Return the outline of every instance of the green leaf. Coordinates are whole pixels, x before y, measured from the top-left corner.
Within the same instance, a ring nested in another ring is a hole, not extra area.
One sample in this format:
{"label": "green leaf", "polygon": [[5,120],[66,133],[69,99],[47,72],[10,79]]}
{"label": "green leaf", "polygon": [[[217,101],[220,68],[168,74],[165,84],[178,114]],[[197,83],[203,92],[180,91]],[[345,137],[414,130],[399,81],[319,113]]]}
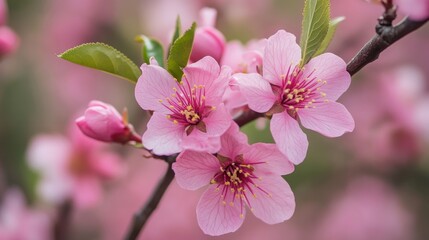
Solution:
{"label": "green leaf", "polygon": [[302,51],[301,67],[307,63],[314,55],[319,48],[328,32],[330,17],[330,0],[306,0],[305,3],[303,14],[302,31],[301,35],[300,44]]}
{"label": "green leaf", "polygon": [[137,65],[134,63],[127,57],[125,55],[114,48],[106,44],[102,43],[86,43],[73,48],[66,51],[58,56],[59,57],[70,62],[109,73],[114,75],[131,81],[135,83],[138,79],[141,74],[141,72]]}
{"label": "green leaf", "polygon": [[338,24],[345,20],[345,17],[339,17],[332,19],[329,23],[329,28],[327,34],[321,44],[319,48],[316,52],[314,56],[314,57],[319,55],[325,52],[329,45],[336,31]]}
{"label": "green leaf", "polygon": [[168,72],[180,82],[183,74],[183,68],[187,65],[190,55],[192,48],[195,32],[196,27],[196,23],[193,23],[190,29],[189,29],[180,37],[173,43],[169,56],[167,60],[167,68]]}
{"label": "green leaf", "polygon": [[150,64],[150,58],[153,57],[157,60],[158,64],[162,67],[164,67],[164,58],[163,60],[164,53],[163,46],[157,41],[153,39],[151,39],[143,35],[140,35],[136,37],[136,41],[140,43],[142,43],[142,56],[145,63]]}
{"label": "green leaf", "polygon": [[169,47],[168,51],[168,55],[170,53],[171,49],[171,48],[174,43],[179,37],[181,33],[181,24],[180,15],[178,15],[176,21],[175,31],[173,35],[172,40]]}

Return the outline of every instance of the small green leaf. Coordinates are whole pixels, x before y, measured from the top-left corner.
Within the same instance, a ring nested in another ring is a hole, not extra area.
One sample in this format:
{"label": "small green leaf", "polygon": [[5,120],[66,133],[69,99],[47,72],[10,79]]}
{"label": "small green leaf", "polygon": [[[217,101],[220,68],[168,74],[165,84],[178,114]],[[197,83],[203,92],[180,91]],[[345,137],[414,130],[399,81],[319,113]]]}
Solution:
{"label": "small green leaf", "polygon": [[336,31],[338,24],[345,20],[345,17],[339,17],[332,19],[329,23],[329,28],[327,34],[321,44],[319,48],[316,52],[314,56],[314,57],[319,55],[325,52],[329,45]]}
{"label": "small green leaf", "polygon": [[174,43],[179,37],[181,34],[181,24],[180,15],[178,15],[176,21],[175,31],[173,35],[172,40],[169,47],[168,52],[168,56],[171,50],[171,48]]}
{"label": "small green leaf", "polygon": [[140,43],[142,43],[142,56],[145,63],[150,64],[150,58],[153,57],[157,60],[158,64],[162,67],[164,67],[164,58],[163,60],[164,53],[163,46],[157,41],[153,39],[151,39],[143,35],[140,35],[136,37],[136,41]]}
{"label": "small green leaf", "polygon": [[138,79],[141,74],[141,72],[137,65],[122,53],[114,48],[106,44],[102,43],[86,43],[73,48],[66,51],[58,56],[59,57],[70,62],[109,73],[114,75],[131,81],[135,83]]}
{"label": "small green leaf", "polygon": [[183,68],[187,65],[190,55],[192,48],[195,32],[196,27],[196,23],[193,23],[190,29],[189,29],[180,37],[173,43],[169,56],[167,60],[167,69],[170,73],[174,77],[180,82],[183,74]]}
{"label": "small green leaf", "polygon": [[329,27],[330,15],[330,0],[306,0],[305,3],[303,14],[302,31],[301,35],[300,44],[302,52],[301,66],[305,65],[314,55],[319,48],[328,32]]}

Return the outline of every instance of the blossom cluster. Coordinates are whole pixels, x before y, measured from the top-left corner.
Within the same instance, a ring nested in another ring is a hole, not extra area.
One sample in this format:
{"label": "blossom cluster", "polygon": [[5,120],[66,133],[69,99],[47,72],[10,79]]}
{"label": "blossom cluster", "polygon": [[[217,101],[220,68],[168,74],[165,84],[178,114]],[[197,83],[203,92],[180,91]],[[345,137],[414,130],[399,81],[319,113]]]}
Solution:
{"label": "blossom cluster", "polygon": [[[143,145],[157,155],[169,155],[179,153],[177,161],[173,166],[179,185],[186,189],[195,190],[209,184],[197,207],[197,217],[199,225],[207,235],[220,235],[237,230],[243,222],[247,206],[254,215],[269,224],[282,222],[290,218],[294,210],[294,196],[290,188],[281,176],[292,172],[295,164],[301,163],[305,158],[308,146],[307,137],[300,127],[299,122],[306,128],[316,131],[328,137],[337,137],[354,129],[353,118],[343,105],[335,101],[349,88],[351,79],[346,70],[346,64],[342,59],[328,52],[314,58],[307,64],[301,65],[301,50],[293,34],[280,30],[268,39],[258,40],[246,47],[240,45],[236,42],[226,43],[222,34],[211,25],[197,28],[189,66],[183,68],[183,78],[176,79],[153,59],[150,64],[141,65],[142,74],[137,83],[135,90],[136,100],[142,109],[153,112],[142,138]],[[246,136],[239,129],[233,118],[236,113],[251,110],[263,114],[271,120],[270,127],[275,144],[261,143],[248,145]]]}

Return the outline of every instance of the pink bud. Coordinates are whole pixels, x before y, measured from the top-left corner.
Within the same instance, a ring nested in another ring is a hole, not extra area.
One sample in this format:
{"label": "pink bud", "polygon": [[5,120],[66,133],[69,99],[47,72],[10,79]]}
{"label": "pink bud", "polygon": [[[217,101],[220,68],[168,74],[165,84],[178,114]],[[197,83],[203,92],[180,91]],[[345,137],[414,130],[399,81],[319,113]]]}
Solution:
{"label": "pink bud", "polygon": [[221,60],[225,46],[225,39],[222,33],[216,29],[212,27],[207,26],[205,27],[201,27],[196,30],[192,52],[190,58],[191,62],[195,62],[206,56],[210,56],[214,58],[218,63]]}
{"label": "pink bud", "polygon": [[15,33],[8,27],[6,26],[0,26],[0,57],[11,53],[15,51],[17,48],[19,44],[19,40]]}
{"label": "pink bud", "polygon": [[76,123],[82,132],[89,137],[101,141],[107,142],[111,142],[126,143],[130,141],[135,141],[140,142],[141,140],[139,136],[135,134],[132,126],[126,122],[116,109],[112,106],[108,104],[98,101],[90,101],[89,108],[85,111],[84,115],[76,120]]}

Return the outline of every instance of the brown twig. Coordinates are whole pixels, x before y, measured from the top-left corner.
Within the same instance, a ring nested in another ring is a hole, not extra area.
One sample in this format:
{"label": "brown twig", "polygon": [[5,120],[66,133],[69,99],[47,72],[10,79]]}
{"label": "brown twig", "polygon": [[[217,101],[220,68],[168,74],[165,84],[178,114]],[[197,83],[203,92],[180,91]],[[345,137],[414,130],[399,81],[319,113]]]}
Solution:
{"label": "brown twig", "polygon": [[72,214],[73,204],[71,200],[66,200],[64,203],[59,206],[57,215],[57,219],[54,226],[54,239],[57,240],[63,240],[67,239],[68,232],[68,228]]}
{"label": "brown twig", "polygon": [[140,211],[134,215],[132,223],[128,231],[125,239],[132,240],[136,239],[143,228],[145,224],[153,212],[157,207],[160,201],[168,187],[174,178],[174,172],[171,167],[172,164],[175,160],[177,155],[169,156],[164,158],[168,163],[167,171],[164,176],[160,181],[148,201]]}

